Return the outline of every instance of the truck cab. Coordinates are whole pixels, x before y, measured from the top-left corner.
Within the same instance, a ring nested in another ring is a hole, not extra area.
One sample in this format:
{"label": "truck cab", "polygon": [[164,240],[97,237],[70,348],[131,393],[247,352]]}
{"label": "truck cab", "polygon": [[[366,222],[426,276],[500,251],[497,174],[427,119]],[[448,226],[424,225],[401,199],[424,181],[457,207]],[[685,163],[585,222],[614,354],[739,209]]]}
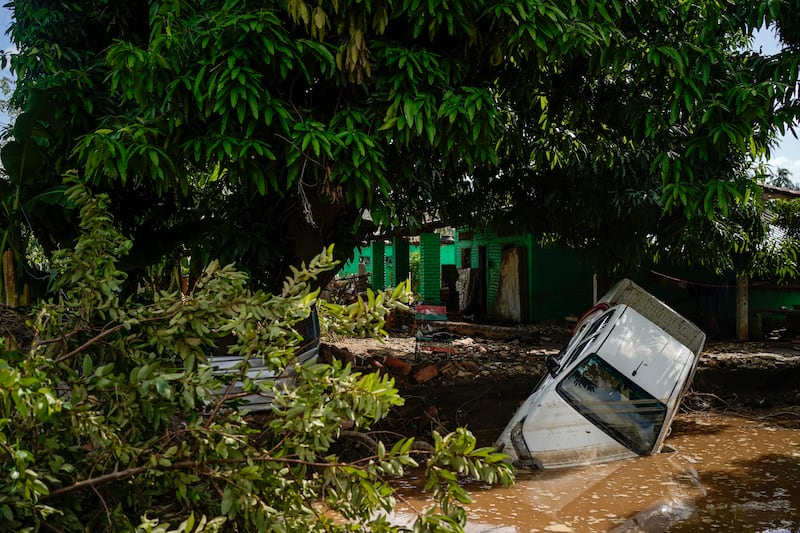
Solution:
{"label": "truck cab", "polygon": [[558,356],[547,358],[548,372],[512,418],[496,442],[496,447],[520,466],[554,468],[596,463],[656,453],[662,446],[683,396],[690,385],[706,336],[695,326],[629,280],[624,280],[614,286],[577,325],[573,336]]}

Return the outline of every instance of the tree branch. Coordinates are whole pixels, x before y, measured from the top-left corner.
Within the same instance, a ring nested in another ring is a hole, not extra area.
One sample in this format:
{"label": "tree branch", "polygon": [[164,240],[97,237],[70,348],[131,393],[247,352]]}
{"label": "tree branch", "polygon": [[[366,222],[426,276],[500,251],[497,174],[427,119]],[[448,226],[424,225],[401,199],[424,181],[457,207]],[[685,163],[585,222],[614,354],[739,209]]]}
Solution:
{"label": "tree branch", "polygon": [[[124,324],[117,324],[116,326],[102,331],[77,348],[54,359],[53,363],[58,364],[73,357],[90,346],[119,331],[124,328]],[[141,320],[136,325],[141,325],[146,323],[167,320],[176,313],[172,313],[162,316]],[[60,339],[51,339],[40,342],[40,344],[47,344],[56,342]],[[66,336],[68,337],[77,334],[75,330]],[[46,370],[47,366],[41,366],[37,370]]]}
{"label": "tree branch", "polygon": [[56,358],[53,362],[57,364],[71,358],[93,344],[118,331],[123,328],[123,324],[118,324],[118,325],[102,332],[87,341],[79,347],[71,351]]}
{"label": "tree branch", "polygon": [[151,467],[145,466],[131,468],[121,471],[116,470],[110,473],[93,478],[89,478],[52,491],[48,494],[41,497],[42,501],[53,498],[60,495],[86,488],[91,488],[105,483],[122,480],[137,474],[147,471]]}
{"label": "tree branch", "polygon": [[[202,463],[192,460],[186,460],[175,462],[169,466],[160,468],[164,470],[197,469],[205,464],[228,465],[252,462],[265,462],[270,461],[280,463],[310,466],[320,468],[342,467],[347,466],[360,468],[359,464],[368,463],[376,458],[375,456],[367,457],[351,463],[329,462],[316,462],[290,458],[289,457],[277,458],[266,455],[255,457],[243,457],[210,461]],[[103,475],[78,481],[70,485],[58,488],[41,497],[42,501],[75,491],[89,488],[93,489],[100,485],[116,481],[120,481],[156,468],[148,465],[129,468],[121,471],[117,470]]]}

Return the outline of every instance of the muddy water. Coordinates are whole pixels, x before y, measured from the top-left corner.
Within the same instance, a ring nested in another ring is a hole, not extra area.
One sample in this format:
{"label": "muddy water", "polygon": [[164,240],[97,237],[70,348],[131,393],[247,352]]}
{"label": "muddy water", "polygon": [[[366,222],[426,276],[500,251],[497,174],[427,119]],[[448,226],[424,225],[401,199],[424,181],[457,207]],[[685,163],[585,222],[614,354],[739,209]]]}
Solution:
{"label": "muddy water", "polygon": [[[600,465],[553,471],[518,472],[516,484],[509,488],[469,486],[474,502],[468,509],[470,520],[467,531],[471,533],[583,532],[594,531],[637,532],[753,531],[777,533],[800,531],[800,410],[748,417],[713,414],[679,415],[666,445],[673,450],[653,456]],[[426,502],[411,481],[405,491],[411,507],[424,507]],[[400,521],[410,520],[407,508],[397,516]]]}

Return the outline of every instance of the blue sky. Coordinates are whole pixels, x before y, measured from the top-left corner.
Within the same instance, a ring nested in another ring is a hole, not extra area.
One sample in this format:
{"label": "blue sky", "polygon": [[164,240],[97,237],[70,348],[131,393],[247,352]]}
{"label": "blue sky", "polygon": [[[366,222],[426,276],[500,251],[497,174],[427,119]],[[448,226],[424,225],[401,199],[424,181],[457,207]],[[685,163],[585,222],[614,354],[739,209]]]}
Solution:
{"label": "blue sky", "polygon": [[[795,182],[800,182],[800,140],[794,137],[790,131],[782,138],[779,145],[773,152],[769,163],[774,167],[786,168],[790,171]],[[763,30],[757,34],[754,49],[760,49],[765,53],[774,53],[778,51],[779,45],[773,32],[767,30]],[[4,32],[0,36],[0,49],[8,51],[11,47],[9,37],[4,33],[9,26],[11,18],[11,12],[4,7],[0,7],[0,28]],[[7,124],[9,120],[7,116],[0,115],[0,126]],[[0,75],[11,76],[7,71],[1,71]],[[800,127],[798,133],[800,136]]]}
{"label": "blue sky", "polygon": [[[788,132],[781,140],[779,147],[773,151],[770,163],[775,167],[787,168],[792,174],[793,181],[800,182],[800,140],[794,137],[791,132]],[[757,33],[754,45],[754,49],[760,49],[764,53],[769,54],[779,52],[779,44],[773,31],[768,30],[762,30]],[[798,128],[798,136],[800,136],[800,128]]]}
{"label": "blue sky", "polygon": [[[5,33],[10,25],[11,19],[11,11],[4,7],[0,6],[0,30],[2,30],[2,35],[0,35],[0,49],[6,52],[11,51],[10,37]],[[10,121],[7,115],[0,113],[0,128],[5,127]],[[0,70],[0,77],[12,77],[8,69]]]}

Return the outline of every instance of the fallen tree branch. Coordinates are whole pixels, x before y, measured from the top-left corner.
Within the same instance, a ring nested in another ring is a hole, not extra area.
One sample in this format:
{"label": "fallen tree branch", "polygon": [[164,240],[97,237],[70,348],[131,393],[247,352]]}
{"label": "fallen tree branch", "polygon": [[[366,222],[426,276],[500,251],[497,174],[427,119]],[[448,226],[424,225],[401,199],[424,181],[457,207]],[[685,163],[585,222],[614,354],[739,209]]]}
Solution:
{"label": "fallen tree branch", "polygon": [[87,488],[92,488],[110,482],[119,481],[146,471],[151,467],[148,466],[140,466],[120,471],[116,470],[110,473],[93,478],[89,478],[81,481],[78,481],[70,485],[53,490],[48,494],[41,497],[42,501],[64,494]]}
{"label": "fallen tree branch", "polygon": [[118,325],[103,331],[83,344],[79,347],[67,353],[60,356],[52,361],[56,364],[60,363],[71,358],[90,346],[100,341],[106,337],[117,332],[123,328],[123,324],[118,324]]}
{"label": "fallen tree branch", "polygon": [[309,466],[319,468],[334,468],[346,466],[360,468],[362,463],[368,463],[377,457],[371,456],[350,463],[329,462],[317,462],[285,457],[277,458],[266,455],[256,457],[243,457],[210,461],[202,463],[192,460],[186,460],[175,462],[168,466],[153,467],[149,465],[145,466],[132,467],[121,471],[117,470],[99,476],[78,481],[70,485],[53,490],[49,494],[43,495],[39,498],[43,501],[68,493],[84,489],[93,489],[100,485],[126,479],[151,470],[168,470],[197,469],[205,465],[222,465],[243,464],[251,462],[273,462]]}

